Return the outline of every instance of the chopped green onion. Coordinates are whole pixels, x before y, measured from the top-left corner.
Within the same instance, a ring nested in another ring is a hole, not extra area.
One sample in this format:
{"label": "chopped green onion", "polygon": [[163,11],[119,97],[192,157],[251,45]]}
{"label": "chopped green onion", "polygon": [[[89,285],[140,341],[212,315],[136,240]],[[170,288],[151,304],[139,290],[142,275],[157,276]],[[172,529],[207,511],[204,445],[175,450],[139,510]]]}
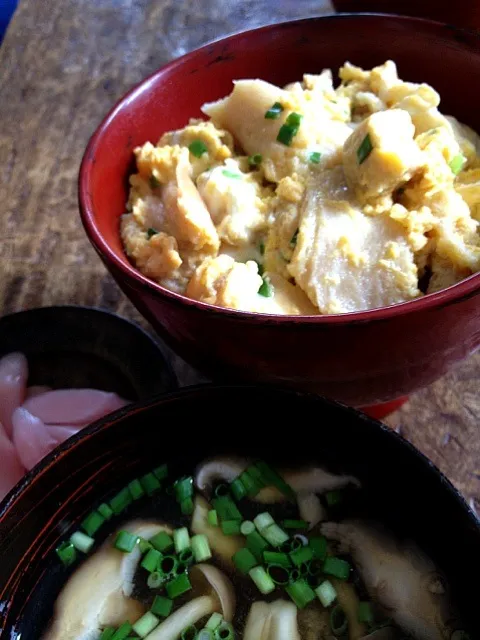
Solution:
{"label": "chopped green onion", "polygon": [[152,190],[153,190],[157,189],[160,185],[161,184],[157,177],[152,173],[149,178],[149,185]]}
{"label": "chopped green onion", "polygon": [[241,522],[238,520],[223,520],[221,524],[222,531],[224,535],[236,535],[240,534],[241,530]]}
{"label": "chopped green onion", "polygon": [[248,161],[249,165],[253,167],[257,167],[262,161],[262,155],[260,154],[256,154],[248,157]]}
{"label": "chopped green onion", "polygon": [[149,539],[150,544],[156,549],[162,553],[171,549],[174,545],[172,537],[164,531],[161,531]]}
{"label": "chopped green onion", "polygon": [[286,567],[291,567],[292,563],[289,557],[286,553],[266,550],[263,554],[263,559],[266,564],[272,564],[281,566]]}
{"label": "chopped green onion", "polygon": [[167,594],[169,598],[174,599],[182,595],[188,591],[192,588],[190,581],[186,573],[182,573],[166,584],[166,588]]}
{"label": "chopped green onion", "polygon": [[[235,499],[238,501],[245,497],[247,493],[245,486],[240,478],[235,478],[230,485],[231,491]],[[259,263],[259,270],[261,266]],[[259,272],[260,274],[260,269]]]}
{"label": "chopped green onion", "polygon": [[280,129],[277,136],[277,141],[285,145],[286,146],[290,146],[295,136],[298,132],[298,127],[289,125],[287,124],[283,124]]}
{"label": "chopped green onion", "polygon": [[144,496],[145,492],[139,480],[135,479],[129,483],[128,487],[131,495],[134,500],[137,500]]}
{"label": "chopped green onion", "polygon": [[345,613],[341,607],[337,604],[332,610],[330,614],[330,626],[334,635],[338,637],[344,635],[348,628],[348,620]]}
{"label": "chopped green onion", "polygon": [[115,515],[119,515],[122,511],[131,504],[132,498],[128,488],[124,488],[116,495],[112,498],[110,502],[110,506],[112,510]]}
{"label": "chopped green onion", "polygon": [[300,125],[303,118],[303,115],[293,112],[288,115],[288,116],[286,120],[286,124],[289,126],[298,128]]}
{"label": "chopped green onion", "polygon": [[321,159],[321,153],[317,151],[313,152],[312,151],[309,155],[309,161],[314,164],[319,164]]}
{"label": "chopped green onion", "polygon": [[112,637],[111,640],[125,640],[129,635],[133,628],[131,624],[127,621],[126,621],[118,628]]}
{"label": "chopped green onion", "polygon": [[150,632],[158,626],[160,621],[152,612],[148,611],[140,618],[133,624],[132,629],[136,634],[142,638],[146,637]]}
{"label": "chopped green onion", "polygon": [[187,548],[182,551],[178,556],[179,562],[187,566],[193,563],[194,558],[194,554],[192,549],[191,548]]}
{"label": "chopped green onion", "polygon": [[115,632],[115,628],[111,627],[106,627],[102,632],[100,636],[99,640],[111,640]]}
{"label": "chopped green onion", "polygon": [[205,626],[205,629],[209,629],[213,631],[222,623],[223,619],[222,615],[220,613],[216,612],[215,611],[210,617]]}
{"label": "chopped green onion", "polygon": [[[245,470],[239,477],[243,484],[248,495],[248,496],[252,498],[256,496],[262,487],[262,485],[257,482],[254,477],[250,474],[249,470]],[[266,281],[266,278],[263,278],[264,282]]]}
{"label": "chopped green onion", "polygon": [[260,241],[259,245],[259,249],[260,255],[262,255],[263,256],[265,252],[265,245],[263,241]]}
{"label": "chopped green onion", "polygon": [[97,511],[94,511],[85,518],[81,524],[81,527],[85,532],[88,536],[92,537],[97,531],[105,522],[105,518]]}
{"label": "chopped green onion", "polygon": [[282,526],[286,529],[307,530],[309,526],[309,523],[304,520],[300,520],[288,519],[282,521]]}
{"label": "chopped green onion", "polygon": [[90,537],[79,531],[71,534],[70,541],[77,550],[82,552],[86,554],[90,551],[94,544],[94,539]]}
{"label": "chopped green onion", "polygon": [[157,479],[161,481],[165,479],[168,475],[168,468],[166,464],[164,464],[160,466],[153,470],[154,475],[158,478]]}
{"label": "chopped green onion", "polygon": [[268,542],[256,531],[252,531],[254,532],[248,534],[247,539],[247,546],[260,563],[263,558],[263,552],[269,547]]}
{"label": "chopped green onion", "polygon": [[290,573],[290,582],[291,584],[297,581],[301,578],[301,574],[298,568],[293,568]]}
{"label": "chopped green onion", "polygon": [[175,482],[174,488],[177,501],[180,503],[187,498],[191,498],[193,494],[193,479],[191,476],[182,478]]}
{"label": "chopped green onion", "polygon": [[188,530],[186,527],[183,527],[178,529],[174,530],[173,535],[175,550],[177,554],[190,546],[190,538]]}
{"label": "chopped green onion", "polygon": [[328,506],[332,507],[338,504],[342,501],[342,493],[339,491],[330,491],[325,494],[325,498]]}
{"label": "chopped green onion", "polygon": [[152,604],[151,609],[152,613],[158,616],[165,618],[170,614],[173,606],[173,600],[169,599],[162,596],[156,596]]}
{"label": "chopped green onion", "polygon": [[292,561],[295,566],[299,566],[310,561],[314,557],[313,550],[308,546],[302,546],[302,547],[290,553],[290,557]]}
{"label": "chopped green onion", "polygon": [[224,483],[218,485],[215,489],[215,495],[216,497],[220,497],[229,496],[230,492],[230,486]]}
{"label": "chopped green onion", "polygon": [[301,578],[286,587],[286,591],[290,597],[299,609],[303,609],[304,607],[315,599],[315,593],[312,589],[304,579]]}
{"label": "chopped green onion", "polygon": [[222,622],[214,631],[214,636],[215,640],[234,640],[235,636],[234,630],[231,624],[226,622]]}
{"label": "chopped green onion", "polygon": [[195,640],[195,639],[197,635],[197,630],[194,624],[189,626],[182,631],[180,636],[180,640]]}
{"label": "chopped green onion", "polygon": [[255,465],[260,472],[266,486],[275,486],[280,492],[293,501],[295,500],[295,493],[293,490],[275,470],[262,460]]}
{"label": "chopped green onion", "polygon": [[148,550],[141,562],[141,566],[150,573],[158,570],[159,562],[162,556],[160,552],[153,548]]}
{"label": "chopped green onion", "polygon": [[449,164],[449,166],[452,172],[456,175],[458,175],[463,168],[465,163],[466,163],[466,158],[461,154],[462,153],[458,154],[453,158]]}
{"label": "chopped green onion", "polygon": [[248,548],[242,548],[235,553],[232,558],[236,568],[243,574],[248,574],[251,569],[258,565],[258,562],[256,558]]}
{"label": "chopped green onion", "polygon": [[151,543],[147,540],[141,537],[138,538],[138,543],[140,551],[142,555],[146,553],[148,550],[152,549],[152,547]]}
{"label": "chopped green onion", "polygon": [[194,505],[192,499],[193,498],[188,497],[182,501],[180,505],[182,514],[185,515],[190,515],[193,513],[194,509]]}
{"label": "chopped green onion", "polygon": [[324,562],[323,569],[324,573],[331,575],[339,579],[346,580],[350,573],[350,564],[346,561],[342,559],[335,557],[330,556],[326,558]]}
{"label": "chopped green onion", "polygon": [[176,571],[178,565],[178,561],[176,557],[172,555],[168,555],[162,557],[159,562],[158,569],[161,575],[166,576],[170,575]]}
{"label": "chopped green onion", "polygon": [[138,540],[138,536],[124,530],[123,530],[118,533],[114,544],[115,548],[125,553],[130,553],[134,549],[136,545]]}
{"label": "chopped green onion", "polygon": [[194,140],[188,147],[190,152],[193,155],[198,158],[200,158],[203,154],[208,152],[208,148],[204,142],[200,140]]}
{"label": "chopped green onion", "polygon": [[221,174],[228,178],[237,179],[241,179],[242,177],[243,176],[239,173],[233,172],[226,169],[224,169]]}
{"label": "chopped green onion", "polygon": [[241,521],[243,519],[241,514],[232,498],[228,496],[224,496],[213,499],[213,506],[217,512],[218,516],[221,521],[226,520],[237,520]]}
{"label": "chopped green onion", "polygon": [[273,518],[267,511],[256,516],[253,521],[256,527],[260,533],[269,526],[275,523]]}
{"label": "chopped green onion", "polygon": [[262,530],[262,535],[272,546],[277,547],[281,546],[289,538],[288,534],[281,529],[278,525],[274,523]]}
{"label": "chopped green onion", "polygon": [[295,536],[294,536],[283,544],[280,549],[281,551],[285,553],[289,553],[304,546],[301,541],[300,539]]}
{"label": "chopped green onion", "polygon": [[361,143],[357,150],[357,159],[359,164],[362,164],[368,157],[372,151],[373,147],[370,136],[371,135],[367,134]]}
{"label": "chopped green onion", "polygon": [[315,592],[321,603],[327,609],[335,600],[337,596],[337,593],[330,581],[326,580],[315,589]]}
{"label": "chopped green onion", "polygon": [[219,521],[218,520],[218,516],[216,510],[212,509],[213,510],[209,510],[207,517],[208,524],[212,526],[218,526]]}
{"label": "chopped green onion", "polygon": [[262,284],[259,288],[258,293],[259,294],[265,297],[272,297],[274,293],[274,291],[269,279],[267,276],[263,276],[263,280]]}
{"label": "chopped green onion", "polygon": [[151,573],[150,573],[147,579],[147,584],[148,588],[152,589],[156,589],[163,585],[165,578],[159,571],[155,571]]}
{"label": "chopped green onion", "polygon": [[104,520],[108,520],[114,515],[112,510],[109,505],[105,504],[107,503],[102,503],[98,508],[98,512],[106,519]]}
{"label": "chopped green onion", "polygon": [[197,563],[206,561],[212,557],[212,553],[210,547],[208,539],[205,534],[199,534],[191,537],[191,545],[193,554]]}
{"label": "chopped green onion", "polygon": [[308,574],[312,576],[317,576],[323,572],[323,562],[320,561],[315,559],[313,559],[307,563]]}
{"label": "chopped green onion", "polygon": [[285,567],[280,565],[274,564],[268,564],[267,567],[267,572],[275,584],[280,585],[287,585],[290,580],[290,574],[289,570]]}
{"label": "chopped green onion", "polygon": [[370,602],[360,602],[358,606],[357,618],[360,623],[365,623],[371,625],[374,621],[374,616],[372,606]]}
{"label": "chopped green onion", "polygon": [[152,495],[161,488],[160,483],[156,476],[152,473],[146,473],[140,480],[148,496]]}
{"label": "chopped green onion", "polygon": [[251,569],[248,573],[251,578],[261,593],[265,595],[275,590],[275,584],[264,568],[263,566],[258,566]]}
{"label": "chopped green onion", "polygon": [[147,239],[150,240],[151,238],[159,233],[155,228],[151,227],[150,226],[147,230]]}
{"label": "chopped green onion", "polygon": [[195,640],[212,640],[214,639],[214,635],[212,630],[205,628],[201,630],[200,630],[197,635]]}
{"label": "chopped green onion", "polygon": [[64,565],[68,567],[74,563],[77,557],[77,555],[75,547],[71,541],[65,541],[56,548],[56,552],[58,556]]}
{"label": "chopped green onion", "polygon": [[309,546],[313,552],[313,556],[317,559],[322,561],[326,558],[327,554],[327,539],[322,536],[317,537],[309,538]]}
{"label": "chopped green onion", "polygon": [[240,531],[242,535],[246,536],[255,531],[255,526],[253,522],[248,520],[246,520],[241,524]]}
{"label": "chopped green onion", "polygon": [[281,113],[283,112],[284,108],[282,104],[278,102],[275,102],[266,112],[264,117],[266,118],[264,119],[278,119]]}
{"label": "chopped green onion", "polygon": [[299,231],[298,227],[290,240],[289,244],[291,248],[295,248],[297,243]]}
{"label": "chopped green onion", "polygon": [[253,479],[260,488],[264,488],[265,487],[265,483],[262,475],[260,471],[255,464],[248,466],[247,471],[248,475]]}

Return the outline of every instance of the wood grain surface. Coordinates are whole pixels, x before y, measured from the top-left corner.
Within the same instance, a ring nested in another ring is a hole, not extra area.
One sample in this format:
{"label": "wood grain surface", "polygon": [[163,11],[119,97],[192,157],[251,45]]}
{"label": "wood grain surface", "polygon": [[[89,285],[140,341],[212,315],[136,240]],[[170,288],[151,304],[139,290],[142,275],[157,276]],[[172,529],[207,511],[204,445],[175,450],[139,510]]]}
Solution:
{"label": "wood grain surface", "polygon": [[[77,172],[87,140],[104,114],[127,89],[167,61],[216,37],[269,22],[309,16],[330,11],[329,3],[319,0],[100,0],[21,0],[0,51],[0,315],[35,306],[70,303],[106,308],[144,323],[110,278],[90,246],[81,227],[77,206]],[[480,354],[475,355],[432,386],[415,394],[388,422],[423,451],[452,479],[475,508],[480,509]],[[172,354],[182,385],[199,380],[194,371]]]}

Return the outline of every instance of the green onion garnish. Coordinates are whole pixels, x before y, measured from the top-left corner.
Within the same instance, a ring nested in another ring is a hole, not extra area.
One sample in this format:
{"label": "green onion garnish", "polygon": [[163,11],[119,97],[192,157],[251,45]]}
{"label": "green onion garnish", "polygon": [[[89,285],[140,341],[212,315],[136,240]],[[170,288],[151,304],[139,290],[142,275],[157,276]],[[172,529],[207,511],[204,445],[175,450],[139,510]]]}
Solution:
{"label": "green onion garnish", "polygon": [[108,520],[114,515],[112,510],[109,505],[108,506],[105,502],[98,507],[98,512],[106,519],[104,520]]}
{"label": "green onion garnish", "polygon": [[287,124],[283,124],[280,129],[277,136],[277,141],[287,146],[291,145],[293,139],[298,132],[298,127],[294,126],[291,126]]}
{"label": "green onion garnish", "polygon": [[218,516],[216,510],[212,509],[213,510],[209,510],[207,517],[208,524],[212,526],[218,526],[219,522],[218,520]]}
{"label": "green onion garnish", "polygon": [[304,520],[300,520],[288,519],[287,520],[283,520],[282,523],[283,528],[288,529],[303,530],[307,530],[309,526],[309,523]]}
{"label": "green onion garnish", "polygon": [[249,571],[249,575],[261,593],[265,595],[275,590],[275,584],[262,565],[253,568]]}
{"label": "green onion garnish", "polygon": [[152,190],[153,190],[157,189],[160,185],[161,184],[157,177],[152,173],[149,178],[149,185]]}
{"label": "green onion garnish", "polygon": [[291,567],[292,563],[289,557],[286,553],[266,550],[263,554],[263,559],[266,564],[272,564],[281,566],[286,567]]}
{"label": "green onion garnish", "polygon": [[249,467],[248,466],[247,472],[249,476],[253,479],[260,488],[264,488],[265,487],[265,483],[263,479],[262,475],[260,471],[255,464],[254,464]]}
{"label": "green onion garnish", "polygon": [[[256,496],[263,486],[251,475],[250,470],[245,470],[239,477],[243,484],[248,495],[248,496],[252,498]],[[259,274],[262,275],[262,274],[259,269]],[[263,266],[262,271],[263,273]]]}
{"label": "green onion garnish", "polygon": [[257,261],[256,260],[257,266],[258,275],[263,276],[265,270],[263,264]]}
{"label": "green onion garnish", "polygon": [[118,533],[114,544],[115,548],[125,553],[130,553],[134,549],[136,545],[138,540],[138,536],[124,530],[123,530]]}
{"label": "green onion garnish", "polygon": [[276,585],[287,585],[290,581],[290,574],[289,570],[285,567],[281,565],[273,564],[268,564],[267,567],[267,572],[268,574]]}
{"label": "green onion garnish", "polygon": [[260,241],[259,245],[259,249],[260,255],[262,255],[263,256],[265,252],[265,243],[262,241]]}
{"label": "green onion garnish", "polygon": [[333,586],[330,581],[326,580],[315,589],[315,592],[321,603],[327,609],[335,600],[337,596],[336,590]]}
{"label": "green onion garnish", "polygon": [[261,534],[264,529],[275,523],[273,518],[270,513],[266,512],[265,513],[261,513],[256,516],[253,521],[256,527]]}
{"label": "green onion garnish", "polygon": [[209,629],[213,631],[223,622],[223,618],[221,614],[217,612],[214,612],[210,617],[205,626],[205,629]]}
{"label": "green onion garnish", "polygon": [[272,297],[274,292],[273,288],[268,277],[264,275],[262,279],[263,281],[257,293],[265,297]]}
{"label": "green onion garnish", "polygon": [[258,562],[256,558],[248,548],[242,548],[233,555],[232,559],[234,563],[237,570],[246,575],[248,574],[251,569],[258,565]]}
{"label": "green onion garnish", "polygon": [[277,102],[275,102],[266,112],[264,117],[266,118],[264,119],[278,119],[281,113],[283,112],[284,108],[281,103]]}
{"label": "green onion garnish", "polygon": [[159,564],[158,570],[160,574],[164,576],[175,575],[177,574],[178,565],[179,565],[177,557],[172,555],[168,555],[161,558]]}
{"label": "green onion garnish", "polygon": [[129,483],[128,487],[132,497],[135,500],[137,500],[144,496],[145,492],[139,480],[137,479],[136,479]]}
{"label": "green onion garnish", "polygon": [[112,498],[110,502],[110,506],[114,514],[118,515],[126,508],[131,504],[132,498],[128,488],[124,488],[116,495]]}
{"label": "green onion garnish", "polygon": [[180,640],[195,640],[195,639],[197,635],[197,629],[195,625],[190,625],[190,626],[186,628],[182,631],[180,636]]}
{"label": "green onion garnish", "polygon": [[303,116],[300,114],[293,112],[288,115],[288,116],[286,120],[286,124],[291,127],[295,127],[298,129],[301,123]]}
{"label": "green onion garnish", "polygon": [[212,557],[212,553],[210,547],[208,539],[204,534],[199,534],[191,537],[191,546],[193,554],[197,563],[204,562]]}
{"label": "green onion garnish", "polygon": [[70,536],[70,541],[77,550],[82,552],[86,554],[90,551],[94,544],[94,539],[90,537],[79,531],[77,531]]}
{"label": "green onion garnish", "polygon": [[164,464],[160,466],[153,470],[154,475],[158,478],[157,479],[161,481],[165,479],[168,475],[168,468],[166,464]]}
{"label": "green onion garnish", "polygon": [[230,623],[223,622],[214,630],[214,636],[215,640],[235,640],[235,635],[233,627]]}
{"label": "green onion garnish", "polygon": [[313,557],[313,550],[308,546],[302,546],[302,547],[290,553],[290,557],[294,565],[298,567],[299,566],[310,561]]}
{"label": "green onion garnish", "polygon": [[171,549],[174,545],[172,537],[164,531],[161,531],[149,539],[150,544],[156,549],[162,553]]}
{"label": "green onion garnish", "polygon": [[235,478],[230,485],[230,489],[235,499],[238,501],[247,495],[247,492],[245,486],[240,478]]}
{"label": "green onion garnish", "polygon": [[370,136],[371,135],[367,134],[361,143],[357,150],[357,159],[359,164],[362,164],[368,157],[372,151],[373,147]]}
{"label": "green onion garnish", "polygon": [[357,618],[359,622],[364,623],[371,625],[374,621],[374,616],[372,606],[370,602],[360,602],[358,606]]}
{"label": "green onion garnish", "polygon": [[148,588],[153,589],[157,589],[161,586],[163,585],[165,578],[159,571],[155,571],[151,573],[150,574],[147,579],[147,584]]}
{"label": "green onion garnish", "polygon": [[156,596],[152,604],[151,608],[152,614],[165,618],[170,614],[173,606],[173,600],[169,599],[162,596]]}
{"label": "green onion garnish", "polygon": [[99,640],[111,640],[115,632],[115,628],[111,627],[106,627],[102,632],[100,636]]}
{"label": "green onion garnish", "polygon": [[255,465],[260,472],[266,486],[270,485],[275,487],[288,498],[293,501],[295,500],[295,493],[293,490],[275,470],[262,460]]}
{"label": "green onion garnish", "polygon": [[456,175],[458,175],[463,168],[465,163],[466,163],[466,158],[462,155],[464,154],[458,154],[450,161],[449,166],[452,172]]}
{"label": "green onion garnish", "polygon": [[116,631],[112,637],[111,640],[125,640],[130,634],[133,628],[131,624],[127,621],[122,624]]}
{"label": "green onion garnish", "polygon": [[242,535],[246,536],[255,531],[255,526],[253,522],[248,520],[246,520],[241,524],[240,531]]}
{"label": "green onion garnish", "polygon": [[158,626],[160,621],[151,611],[147,612],[133,624],[132,629],[136,634],[142,638],[146,637],[150,632]]}
{"label": "green onion garnish", "polygon": [[335,557],[330,556],[326,558],[324,562],[323,569],[324,573],[331,575],[339,579],[346,580],[349,576],[351,567],[349,563],[342,559]]}
{"label": "green onion garnish", "polygon": [[150,573],[154,572],[154,571],[158,570],[159,562],[162,556],[160,552],[153,548],[148,550],[141,562],[141,566]]}
{"label": "green onion garnish", "polygon": [[321,159],[321,153],[317,151],[313,152],[312,151],[309,155],[309,161],[314,164],[319,164]]}
{"label": "green onion garnish", "polygon": [[222,174],[227,178],[240,179],[242,178],[241,174],[230,171],[225,169],[226,170],[222,170]]}
{"label": "green onion garnish", "polygon": [[81,524],[81,527],[85,532],[88,536],[92,537],[97,531],[105,522],[105,518],[97,511],[93,511]]}
{"label": "green onion garnish", "polygon": [[152,473],[147,473],[139,479],[148,496],[152,496],[155,492],[159,490],[161,487],[160,483],[157,477]]}
{"label": "green onion garnish", "polygon": [[246,536],[246,545],[247,547],[257,559],[260,563],[263,558],[263,553],[269,546],[268,542],[256,531]]}
{"label": "green onion garnish", "polygon": [[299,609],[303,609],[304,607],[315,599],[315,593],[312,589],[304,579],[301,578],[286,587],[286,591],[296,605]]}
{"label": "green onion garnish", "polygon": [[177,554],[190,547],[190,538],[188,530],[185,526],[181,528],[177,529],[173,532],[173,538],[174,542],[175,550]]}
{"label": "green onion garnish", "polygon": [[188,147],[190,152],[193,155],[198,158],[200,158],[203,154],[208,152],[208,148],[204,142],[200,140],[194,140]]}
{"label": "green onion garnish", "polygon": [[166,584],[166,588],[167,594],[169,598],[174,599],[182,595],[188,591],[192,588],[190,581],[186,573],[182,573],[175,578],[171,581]]}
{"label": "green onion garnish", "polygon": [[274,523],[262,530],[262,535],[272,546],[276,547],[280,547],[283,543],[287,541],[289,537],[287,533],[282,530],[278,525]]}
{"label": "green onion garnish", "polygon": [[330,624],[333,634],[338,637],[343,635],[347,631],[348,627],[348,620],[342,608],[338,605],[331,610],[330,616]]}
{"label": "green onion garnish", "polygon": [[222,520],[221,525],[222,531],[224,535],[236,535],[240,534],[241,521],[237,520]]}
{"label": "green onion garnish", "polygon": [[187,498],[190,498],[193,494],[193,478],[191,476],[182,478],[175,482],[174,486],[175,490],[176,500],[180,503]]}
{"label": "green onion garnish", "polygon": [[248,161],[249,165],[253,167],[257,167],[262,161],[262,155],[260,154],[256,154],[248,157]]}
{"label": "green onion garnish", "polygon": [[322,561],[326,558],[327,552],[327,539],[322,536],[317,537],[309,538],[309,546],[313,552],[313,556],[317,559]]}
{"label": "green onion garnish", "polygon": [[152,549],[152,546],[150,542],[141,537],[138,538],[138,543],[140,551],[142,555],[145,554],[148,550]]}
{"label": "green onion garnish", "polygon": [[58,556],[62,562],[67,567],[74,563],[77,557],[76,549],[72,542],[68,541],[65,541],[56,548],[56,552]]}
{"label": "green onion garnish", "polygon": [[295,248],[296,247],[299,231],[298,227],[290,240],[289,244],[291,248]]}
{"label": "green onion garnish", "polygon": [[186,515],[190,515],[192,514],[194,510],[194,506],[193,501],[191,497],[188,497],[182,501],[180,505],[182,514]]}
{"label": "green onion garnish", "polygon": [[196,640],[213,640],[214,638],[214,634],[212,630],[205,628],[199,631],[196,637]]}
{"label": "green onion garnish", "polygon": [[213,504],[218,516],[221,521],[226,520],[243,520],[241,513],[238,509],[235,503],[231,497],[227,496],[223,496],[214,499]]}

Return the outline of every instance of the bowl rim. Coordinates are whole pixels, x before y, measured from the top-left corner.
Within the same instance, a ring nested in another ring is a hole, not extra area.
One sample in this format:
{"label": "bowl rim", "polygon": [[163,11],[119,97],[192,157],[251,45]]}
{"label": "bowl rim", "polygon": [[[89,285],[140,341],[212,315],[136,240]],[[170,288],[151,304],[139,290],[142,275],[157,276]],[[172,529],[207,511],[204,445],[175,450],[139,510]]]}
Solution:
{"label": "bowl rim", "polygon": [[101,259],[111,264],[138,287],[167,299],[170,303],[187,307],[198,313],[205,311],[249,323],[261,323],[266,321],[270,324],[281,325],[295,324],[318,325],[332,324],[337,325],[382,321],[394,317],[401,317],[415,313],[444,307],[480,295],[480,271],[445,289],[408,301],[388,306],[349,313],[320,315],[285,315],[260,313],[226,308],[198,301],[167,289],[144,275],[127,259],[121,260],[100,232],[96,223],[91,193],[91,180],[97,150],[101,144],[105,131],[110,128],[117,115],[140,95],[149,91],[150,87],[163,76],[181,67],[185,61],[201,53],[207,53],[212,46],[230,44],[240,37],[282,29],[295,28],[304,24],[330,21],[374,19],[410,23],[413,27],[434,31],[449,29],[452,34],[459,33],[466,34],[478,40],[478,49],[480,54],[480,32],[470,29],[423,18],[374,12],[347,13],[330,14],[281,22],[241,31],[211,41],[170,61],[137,83],[114,104],[101,121],[90,138],[83,156],[78,177],[78,197],[81,220],[88,238]]}

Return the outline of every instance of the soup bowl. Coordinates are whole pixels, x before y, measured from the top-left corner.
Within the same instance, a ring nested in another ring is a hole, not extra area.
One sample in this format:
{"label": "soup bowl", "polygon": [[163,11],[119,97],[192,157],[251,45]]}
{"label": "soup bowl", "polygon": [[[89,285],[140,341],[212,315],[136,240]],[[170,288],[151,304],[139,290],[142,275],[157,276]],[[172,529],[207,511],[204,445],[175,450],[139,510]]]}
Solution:
{"label": "soup bowl", "polygon": [[[167,462],[171,478],[192,473],[195,465],[207,457],[232,454],[262,459],[276,466],[302,467],[314,464],[333,472],[353,475],[361,482],[363,499],[359,513],[373,517],[401,537],[413,540],[426,551],[446,578],[472,639],[480,636],[480,623],[476,610],[478,590],[475,586],[480,574],[480,527],[476,517],[453,486],[425,457],[393,431],[363,414],[332,401],[282,388],[237,385],[220,387],[206,386],[181,390],[122,410],[89,427],[56,450],[23,479],[0,506],[0,626],[2,637],[39,639],[52,614],[53,603],[64,583],[79,564],[65,569],[55,554],[56,547],[78,528],[87,515],[132,480]],[[103,526],[93,535],[98,544],[129,520],[155,515],[162,520],[155,498],[143,497]],[[202,427],[198,416],[209,417],[208,434]],[[267,432],[258,426],[267,423],[278,427]],[[315,416],[316,430],[309,427],[309,416]],[[295,437],[291,437],[291,425],[295,425]]]}
{"label": "soup bowl", "polygon": [[282,85],[302,77],[303,72],[317,73],[327,66],[335,71],[347,60],[370,69],[390,58],[398,63],[400,78],[432,84],[441,93],[443,110],[480,131],[480,116],[474,100],[467,98],[480,79],[480,34],[414,18],[377,15],[338,15],[273,25],[225,38],[196,50],[168,64],[131,90],[107,115],[89,142],[80,170],[79,197],[81,216],[88,237],[115,280],[130,300],[181,357],[216,379],[277,383],[330,396],[357,407],[396,399],[434,381],[460,360],[472,353],[480,344],[480,274],[476,274],[447,289],[402,304],[356,313],[322,316],[276,316],[235,311],[204,304],[169,291],[141,274],[129,261],[124,252],[119,233],[119,218],[125,210],[129,174],[134,169],[133,149],[148,140],[156,142],[163,132],[184,126],[190,117],[201,117],[200,105],[230,93],[233,79],[257,77]]}

